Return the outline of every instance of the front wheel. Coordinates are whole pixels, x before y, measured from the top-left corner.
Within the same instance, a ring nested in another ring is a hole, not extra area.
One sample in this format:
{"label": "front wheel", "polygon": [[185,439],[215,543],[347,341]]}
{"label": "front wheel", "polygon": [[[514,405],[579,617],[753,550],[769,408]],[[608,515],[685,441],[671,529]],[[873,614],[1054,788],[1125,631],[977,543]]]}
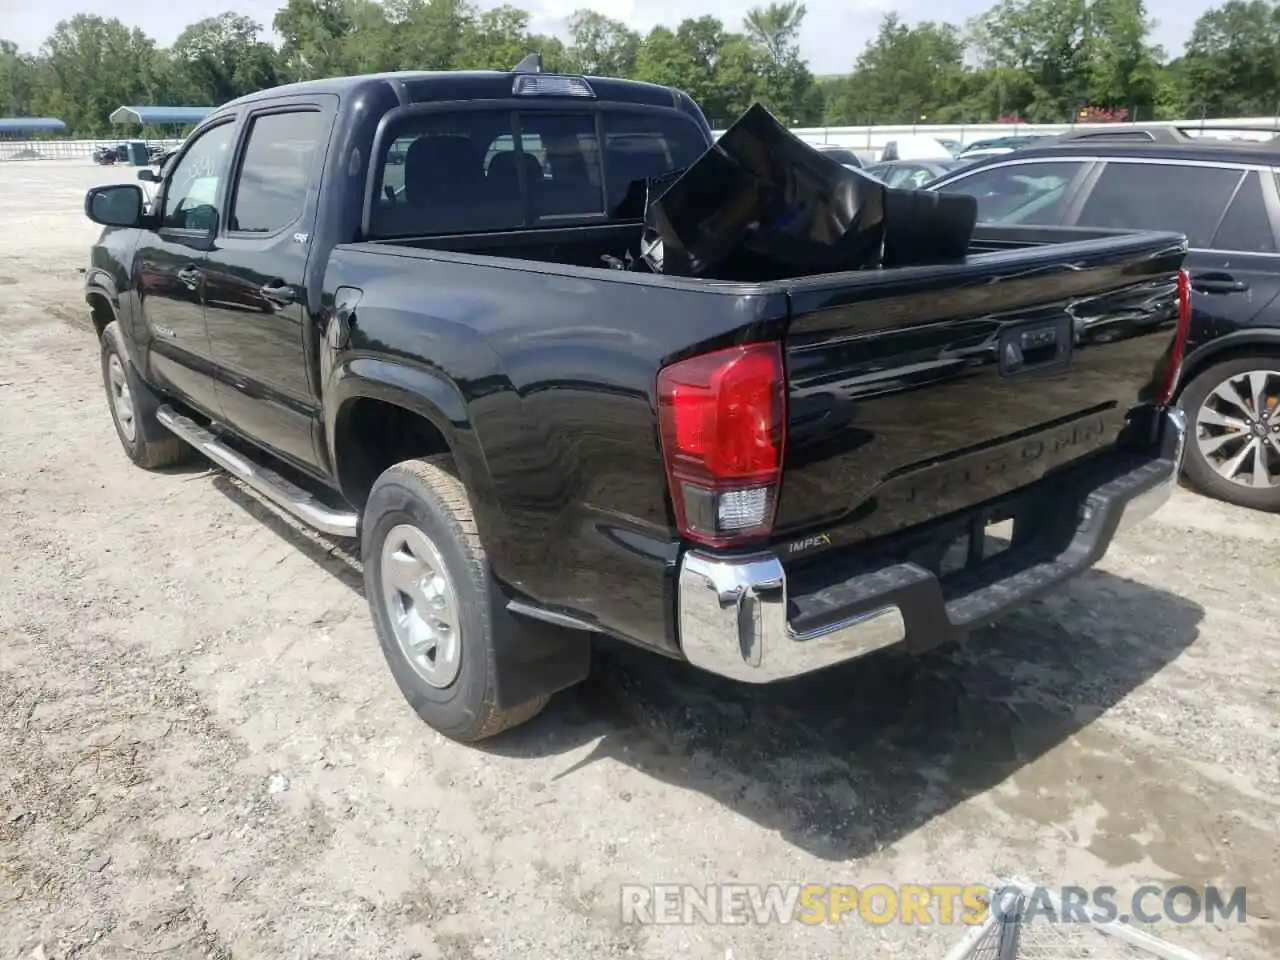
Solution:
{"label": "front wheel", "polygon": [[1184,468],[1189,480],[1204,493],[1230,503],[1254,509],[1280,510],[1280,358],[1268,356],[1234,358],[1215,364],[1198,374],[1187,386],[1180,401],[1191,425]]}
{"label": "front wheel", "polygon": [[489,565],[475,526],[469,499],[448,455],[401,462],[386,470],[373,485],[364,513],[362,543],[365,591],[383,654],[404,697],[427,724],[449,738],[467,743],[485,739],[533,718],[550,699],[543,695],[504,710],[497,707],[495,642]]}
{"label": "front wheel", "polygon": [[194,450],[167,430],[156,417],[161,400],[140,377],[129,358],[118,322],[113,320],[103,331],[100,344],[103,379],[110,410],[119,440],[129,458],[138,466],[151,470],[176,465],[192,457]]}

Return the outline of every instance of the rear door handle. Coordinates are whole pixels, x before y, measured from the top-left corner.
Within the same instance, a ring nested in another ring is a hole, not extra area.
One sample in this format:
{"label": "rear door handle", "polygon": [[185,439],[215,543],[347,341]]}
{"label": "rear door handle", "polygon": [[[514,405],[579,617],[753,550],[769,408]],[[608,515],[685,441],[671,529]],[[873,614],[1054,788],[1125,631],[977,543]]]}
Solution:
{"label": "rear door handle", "polygon": [[194,266],[186,266],[177,273],[178,280],[189,288],[194,290],[198,285],[200,280],[201,274],[200,270]]}
{"label": "rear door handle", "polygon": [[1225,294],[1248,291],[1249,287],[1247,283],[1237,280],[1229,274],[1204,274],[1200,275],[1193,275],[1191,279],[1191,286],[1194,291],[1209,294]]}
{"label": "rear door handle", "polygon": [[260,293],[263,298],[278,306],[287,306],[297,302],[297,293],[295,287],[289,284],[274,281],[260,287]]}

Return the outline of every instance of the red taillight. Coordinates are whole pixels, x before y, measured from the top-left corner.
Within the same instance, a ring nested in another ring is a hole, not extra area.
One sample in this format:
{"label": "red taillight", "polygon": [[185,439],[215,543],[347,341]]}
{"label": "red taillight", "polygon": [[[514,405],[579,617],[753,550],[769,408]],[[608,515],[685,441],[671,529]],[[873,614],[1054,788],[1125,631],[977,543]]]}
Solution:
{"label": "red taillight", "polygon": [[1173,400],[1189,334],[1192,314],[1191,291],[1189,272],[1184,269],[1179,271],[1177,279],[1178,311],[1177,328],[1157,400],[1159,406],[1166,406]]}
{"label": "red taillight", "polygon": [[786,422],[785,374],[780,344],[774,342],[733,347],[674,363],[659,372],[657,383],[661,445],[669,481],[677,525],[682,535],[705,545],[721,547],[768,535],[772,529],[781,476]]}

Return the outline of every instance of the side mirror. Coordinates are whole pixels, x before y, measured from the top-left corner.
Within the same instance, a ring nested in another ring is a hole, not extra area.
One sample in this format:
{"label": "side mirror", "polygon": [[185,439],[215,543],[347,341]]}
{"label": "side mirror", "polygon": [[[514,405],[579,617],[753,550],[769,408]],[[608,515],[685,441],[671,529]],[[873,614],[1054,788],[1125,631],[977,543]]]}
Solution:
{"label": "side mirror", "polygon": [[113,184],[91,188],[86,195],[84,209],[88,219],[103,226],[128,228],[139,226],[143,218],[144,204],[143,190],[135,184]]}
{"label": "side mirror", "polygon": [[143,168],[138,171],[137,178],[140,181],[154,183],[159,183],[163,181],[158,172],[149,168]]}

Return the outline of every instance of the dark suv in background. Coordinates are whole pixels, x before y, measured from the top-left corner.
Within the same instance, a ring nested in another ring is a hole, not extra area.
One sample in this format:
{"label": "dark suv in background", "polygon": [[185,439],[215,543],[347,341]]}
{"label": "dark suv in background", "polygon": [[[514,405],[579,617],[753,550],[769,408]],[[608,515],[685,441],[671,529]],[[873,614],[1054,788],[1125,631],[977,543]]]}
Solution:
{"label": "dark suv in background", "polygon": [[1177,231],[1186,234],[1190,249],[1186,262],[1193,288],[1193,322],[1179,386],[1179,401],[1190,421],[1185,471],[1190,481],[1203,492],[1234,504],[1266,510],[1280,510],[1280,270],[1280,144],[1197,140],[1133,142],[1098,138],[1040,144],[978,162],[935,181],[930,188],[975,196],[983,223]]}

